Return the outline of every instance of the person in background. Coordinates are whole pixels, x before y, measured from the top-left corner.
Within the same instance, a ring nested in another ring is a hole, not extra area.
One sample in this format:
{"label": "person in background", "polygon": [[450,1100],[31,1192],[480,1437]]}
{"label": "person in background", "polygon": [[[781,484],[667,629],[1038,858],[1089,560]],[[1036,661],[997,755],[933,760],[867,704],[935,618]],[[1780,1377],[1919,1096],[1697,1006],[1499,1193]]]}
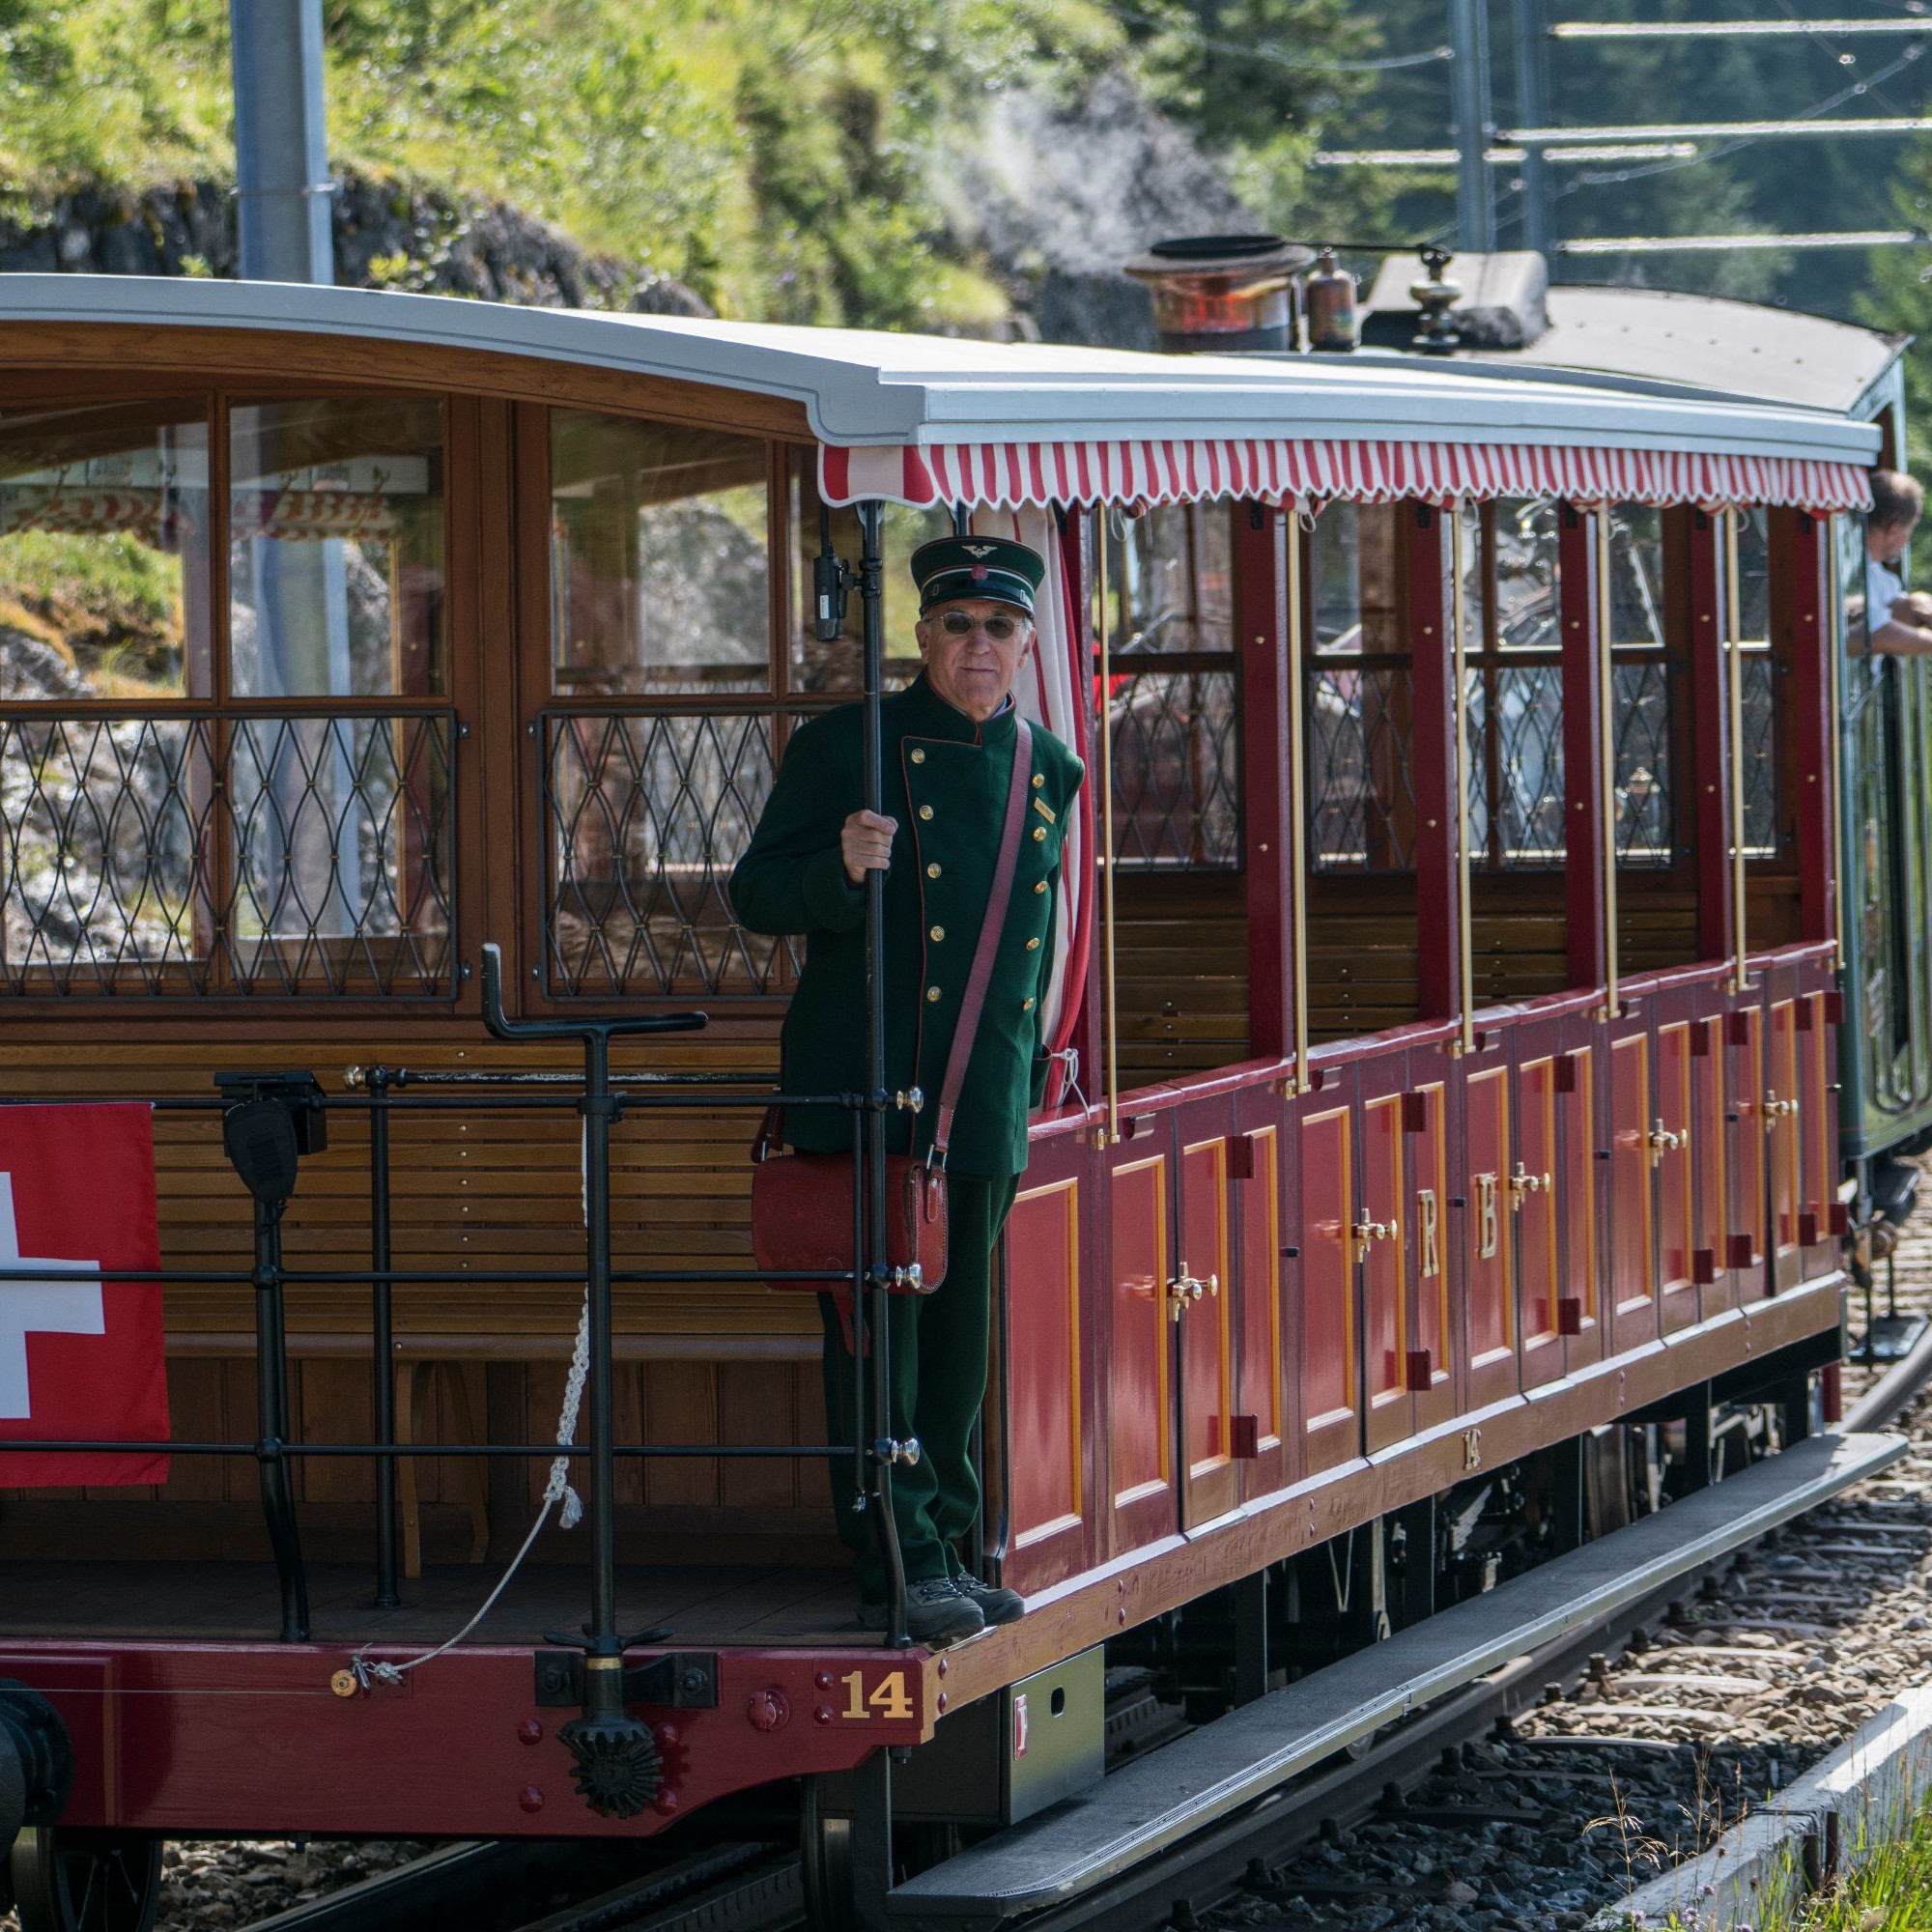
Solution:
{"label": "person in background", "polygon": [[1923,503],[1922,485],[1902,472],[1878,469],[1872,476],[1873,505],[1866,524],[1866,576],[1864,611],[1869,652],[1902,656],[1932,655],[1932,595],[1905,590],[1901,572]]}

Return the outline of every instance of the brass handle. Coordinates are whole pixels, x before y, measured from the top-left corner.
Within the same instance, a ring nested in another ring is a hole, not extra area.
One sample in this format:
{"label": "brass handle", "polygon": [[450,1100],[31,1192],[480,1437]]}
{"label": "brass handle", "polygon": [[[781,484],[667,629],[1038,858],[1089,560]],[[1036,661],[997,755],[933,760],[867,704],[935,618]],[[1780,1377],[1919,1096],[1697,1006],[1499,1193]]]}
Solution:
{"label": "brass handle", "polygon": [[1205,1293],[1218,1293],[1218,1276],[1210,1275],[1206,1283],[1190,1274],[1183,1260],[1180,1264],[1178,1275],[1167,1284],[1172,1321],[1178,1323],[1190,1305],[1200,1300]]}
{"label": "brass handle", "polygon": [[1664,1152],[1682,1151],[1688,1144],[1689,1136],[1688,1131],[1667,1130],[1660,1117],[1655,1122],[1652,1130],[1646,1138],[1651,1154],[1653,1166],[1659,1165]]}
{"label": "brass handle", "polygon": [[1396,1231],[1396,1223],[1373,1220],[1365,1216],[1350,1229],[1351,1265],[1364,1260],[1372,1243],[1377,1240],[1392,1238]]}
{"label": "brass handle", "polygon": [[1550,1173],[1533,1174],[1529,1172],[1520,1161],[1508,1182],[1512,1208],[1520,1209],[1524,1196],[1551,1191],[1552,1178]]}
{"label": "brass handle", "polygon": [[1799,1103],[1795,1098],[1779,1099],[1774,1090],[1768,1092],[1762,1108],[1765,1118],[1766,1133],[1776,1132],[1778,1122],[1799,1112]]}

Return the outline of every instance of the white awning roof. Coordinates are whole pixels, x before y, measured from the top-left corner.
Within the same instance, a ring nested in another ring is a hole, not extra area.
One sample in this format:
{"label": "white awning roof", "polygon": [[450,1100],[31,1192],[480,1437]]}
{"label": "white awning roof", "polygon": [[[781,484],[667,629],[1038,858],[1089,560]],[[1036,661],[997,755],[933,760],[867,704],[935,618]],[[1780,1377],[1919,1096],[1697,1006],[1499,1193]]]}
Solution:
{"label": "white awning roof", "polygon": [[[1820,508],[1866,500],[1861,469],[1877,458],[1877,431],[1830,412],[1741,403],[1692,388],[1623,387],[1608,380],[1555,372],[1502,376],[1443,365],[1338,357],[1169,357],[1116,351],[513,306],[394,293],[193,278],[0,275],[0,362],[9,322],[112,323],[188,328],[255,328],[527,355],[794,400],[822,444],[853,453],[844,469],[869,493],[910,501],[949,500],[955,486],[974,482],[977,500],[1012,502],[1084,499],[1080,450],[1119,452],[1122,486],[1101,460],[1102,495],[1123,486],[1135,462],[1160,472],[1167,451],[1205,452],[1205,464],[1168,469],[1163,495],[1219,495],[1273,483],[1276,494],[1389,495],[1388,476],[1415,474],[1418,494],[1492,494],[1520,451],[1553,452],[1552,475],[1572,451],[1696,461],[1634,464],[1632,474],[1669,481],[1674,499],[1807,501]],[[978,487],[999,470],[1008,481],[997,497]],[[1461,491],[1436,487],[1462,466]]]}

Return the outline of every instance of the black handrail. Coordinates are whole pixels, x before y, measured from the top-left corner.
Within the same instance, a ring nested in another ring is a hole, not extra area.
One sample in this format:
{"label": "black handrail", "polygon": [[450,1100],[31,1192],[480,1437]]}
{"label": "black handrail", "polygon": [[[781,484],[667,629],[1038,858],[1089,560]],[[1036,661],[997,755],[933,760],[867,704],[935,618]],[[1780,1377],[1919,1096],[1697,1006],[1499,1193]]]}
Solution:
{"label": "black handrail", "polygon": [[[621,1658],[615,1601],[614,1462],[622,1460],[694,1458],[852,1462],[852,1510],[867,1513],[887,1567],[889,1642],[906,1643],[903,1572],[891,1509],[892,1464],[912,1448],[890,1435],[889,1268],[885,1262],[883,1172],[886,1112],[920,1105],[916,1092],[788,1095],[768,1091],[769,1076],[730,1075],[731,1084],[762,1091],[685,1094],[612,1086],[608,1059],[611,1036],[695,1030],[703,1014],[651,1014],[589,1020],[511,1022],[502,1010],[500,952],[485,947],[482,977],[486,1024],[499,1039],[571,1038],[584,1047],[584,1073],[545,1078],[582,1084],[574,1094],[546,1091],[440,1096],[401,1091],[426,1076],[385,1065],[349,1069],[358,1094],[327,1095],[308,1072],[221,1076],[218,1096],[154,1095],[147,1104],[186,1112],[224,1112],[268,1094],[317,1119],[332,1110],[369,1113],[370,1264],[366,1267],[288,1267],[281,1229],[296,1167],[255,1195],[253,1265],[246,1267],[73,1268],[71,1278],[105,1283],[249,1285],[255,1292],[259,1424],[253,1442],[0,1437],[0,1452],[247,1456],[258,1463],[264,1516],[278,1575],[282,1639],[301,1642],[308,1634],[307,1580],[298,1527],[292,1466],[304,1459],[369,1458],[376,1465],[376,1605],[391,1607],[398,1599],[394,1465],[401,1457],[563,1459],[587,1463],[593,1577],[587,1654]],[[854,1189],[854,1264],[848,1268],[615,1268],[611,1264],[610,1129],[627,1108],[771,1106],[838,1108],[851,1115],[853,1162],[865,1184]],[[617,1443],[613,1438],[611,1291],[614,1284],[786,1282],[850,1290],[859,1372],[855,1374],[850,1439],[843,1443]],[[474,1286],[586,1285],[589,1307],[589,1443],[398,1443],[395,1438],[394,1286],[460,1282]],[[389,1116],[502,1107],[542,1112],[568,1105],[584,1121],[585,1268],[394,1267]],[[295,1286],[361,1283],[371,1290],[372,1441],[291,1441],[286,1291]],[[0,1107],[94,1104],[5,1095]],[[40,1280],[32,1268],[0,1268],[0,1283]]]}
{"label": "black handrail", "polygon": [[583,1089],[578,1104],[585,1134],[583,1166],[588,1365],[585,1385],[589,1409],[590,1460],[591,1606],[585,1643],[586,1658],[620,1661],[625,1644],[616,1627],[611,1274],[610,1197],[610,1129],[616,1108],[610,1082],[610,1044],[612,1037],[701,1030],[709,1021],[702,1012],[643,1014],[601,1019],[510,1020],[502,1002],[500,950],[492,943],[482,947],[482,1002],[485,1026],[494,1037],[506,1040],[572,1039],[582,1045]]}

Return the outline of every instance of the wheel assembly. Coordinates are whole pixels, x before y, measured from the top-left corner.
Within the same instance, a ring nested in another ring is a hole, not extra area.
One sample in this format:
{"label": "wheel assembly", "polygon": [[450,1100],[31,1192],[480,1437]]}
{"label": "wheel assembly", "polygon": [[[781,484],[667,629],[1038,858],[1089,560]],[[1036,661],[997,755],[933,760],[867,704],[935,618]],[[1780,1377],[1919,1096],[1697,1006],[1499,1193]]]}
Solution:
{"label": "wheel assembly", "polygon": [[51,1825],[26,1828],[15,1839],[8,1865],[21,1932],[152,1932],[159,1902],[162,1846],[158,1838],[134,1833],[78,1831]]}

